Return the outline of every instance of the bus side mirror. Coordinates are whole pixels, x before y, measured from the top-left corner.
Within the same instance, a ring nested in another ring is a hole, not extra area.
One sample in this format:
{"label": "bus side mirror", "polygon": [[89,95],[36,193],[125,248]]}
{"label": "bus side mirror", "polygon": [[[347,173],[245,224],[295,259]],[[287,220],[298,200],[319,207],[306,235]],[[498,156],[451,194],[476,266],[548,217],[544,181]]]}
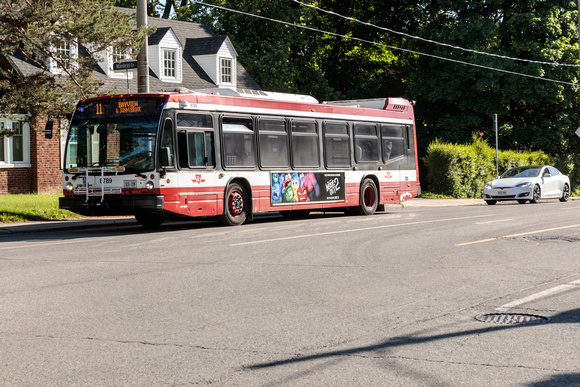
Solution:
{"label": "bus side mirror", "polygon": [[52,139],[53,134],[53,130],[54,122],[49,119],[46,123],[44,133],[45,131],[45,138],[48,139]]}
{"label": "bus side mirror", "polygon": [[171,155],[170,148],[168,147],[162,147],[160,150],[160,166],[163,168],[171,167],[172,166],[171,159]]}

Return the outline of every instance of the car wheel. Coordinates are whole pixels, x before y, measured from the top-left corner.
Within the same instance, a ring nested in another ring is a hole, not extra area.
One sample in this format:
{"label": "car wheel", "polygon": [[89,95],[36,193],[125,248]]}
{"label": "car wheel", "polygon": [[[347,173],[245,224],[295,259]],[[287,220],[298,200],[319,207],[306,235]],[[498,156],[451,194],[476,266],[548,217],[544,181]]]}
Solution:
{"label": "car wheel", "polygon": [[562,195],[560,199],[558,199],[562,202],[567,202],[570,196],[570,189],[568,184],[564,184],[562,191]]}
{"label": "car wheel", "polygon": [[539,186],[540,185],[535,185],[533,189],[533,198],[529,201],[532,203],[538,203],[541,198],[541,190]]}
{"label": "car wheel", "polygon": [[527,200],[523,200],[519,199],[521,200],[517,200],[519,204],[524,204],[528,201]]}
{"label": "car wheel", "polygon": [[486,203],[489,205],[495,205],[497,202],[494,200],[486,200]]}

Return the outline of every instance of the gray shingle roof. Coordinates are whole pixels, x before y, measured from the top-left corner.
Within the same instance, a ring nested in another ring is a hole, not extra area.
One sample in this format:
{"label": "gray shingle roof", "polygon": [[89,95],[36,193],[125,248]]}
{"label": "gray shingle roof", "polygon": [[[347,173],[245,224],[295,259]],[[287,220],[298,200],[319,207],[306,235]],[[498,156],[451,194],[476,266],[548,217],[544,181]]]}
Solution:
{"label": "gray shingle roof", "polygon": [[[148,17],[148,24],[158,26],[157,31],[149,37],[149,46],[157,45],[167,32],[171,29],[183,47],[182,83],[163,82],[150,70],[149,84],[151,92],[158,92],[172,90],[176,88],[199,89],[216,87],[212,80],[197,63],[192,56],[197,55],[215,54],[224,42],[229,39],[225,37],[215,36],[207,26],[195,23]],[[109,78],[103,69],[99,68],[95,70],[94,77],[102,82],[101,90],[107,93],[137,93],[137,77],[135,73],[129,81],[129,90],[127,90],[127,78]],[[261,90],[261,88],[237,60],[237,87],[241,88]],[[15,55],[11,55],[7,58],[22,74],[27,75],[42,71],[38,67]],[[135,12],[135,9],[122,9],[128,12]]]}
{"label": "gray shingle roof", "polygon": [[160,42],[166,34],[171,28],[169,27],[165,27],[163,28],[158,28],[152,35],[148,37],[148,44],[151,46],[159,44]]}

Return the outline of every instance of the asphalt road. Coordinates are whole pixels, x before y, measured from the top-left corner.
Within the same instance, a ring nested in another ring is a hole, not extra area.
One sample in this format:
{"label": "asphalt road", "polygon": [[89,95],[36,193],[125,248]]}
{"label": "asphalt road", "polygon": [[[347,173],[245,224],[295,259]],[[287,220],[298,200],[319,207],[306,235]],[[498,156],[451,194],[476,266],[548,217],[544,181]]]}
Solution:
{"label": "asphalt road", "polygon": [[304,220],[288,221],[276,216],[262,217],[242,227],[223,227],[214,222],[171,223],[150,232],[129,221],[95,227],[0,235],[0,384],[4,386],[123,385],[309,386],[448,386],[452,385],[531,386],[580,385],[580,311],[577,300],[580,288],[580,201],[548,201],[535,205],[504,204],[431,207],[419,206],[390,206],[385,213],[364,217],[317,213]]}

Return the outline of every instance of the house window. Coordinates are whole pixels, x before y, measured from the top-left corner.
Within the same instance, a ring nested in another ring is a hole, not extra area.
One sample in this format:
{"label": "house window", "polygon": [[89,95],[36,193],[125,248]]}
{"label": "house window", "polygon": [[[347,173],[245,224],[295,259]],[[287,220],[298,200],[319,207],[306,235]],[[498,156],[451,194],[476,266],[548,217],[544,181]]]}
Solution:
{"label": "house window", "polygon": [[30,140],[27,125],[20,121],[0,121],[0,167],[5,166],[28,166],[30,149]]}
{"label": "house window", "polygon": [[60,41],[58,46],[57,48],[57,52],[62,55],[70,55],[71,53],[71,46],[70,41]]}
{"label": "house window", "polygon": [[67,68],[70,68],[71,62],[71,45],[70,41],[60,41],[57,47],[57,54],[61,57],[63,62]]}
{"label": "house window", "polygon": [[125,51],[123,51],[117,48],[115,48],[114,47],[112,56],[113,62],[114,63],[118,63],[122,62],[122,61],[130,58]]}
{"label": "house window", "polygon": [[227,58],[222,58],[220,62],[221,76],[221,83],[232,83],[232,60]]}
{"label": "house window", "polygon": [[164,77],[171,78],[176,78],[176,51],[174,50],[164,50],[164,70],[163,68],[164,73]]}
{"label": "house window", "polygon": [[20,162],[24,161],[23,137],[22,126],[21,122],[12,122],[12,129],[13,133],[12,140],[12,162]]}
{"label": "house window", "polygon": [[76,65],[76,60],[78,57],[78,48],[77,44],[73,41],[69,40],[60,40],[50,49],[54,53],[54,57],[49,58],[47,65],[49,68],[51,73],[56,74],[62,74],[65,70],[69,69],[73,69]]}
{"label": "house window", "polygon": [[2,133],[3,133],[5,128],[5,124],[4,122],[0,122],[0,163],[5,163],[6,161],[5,142],[7,142],[7,137],[3,136]]}

